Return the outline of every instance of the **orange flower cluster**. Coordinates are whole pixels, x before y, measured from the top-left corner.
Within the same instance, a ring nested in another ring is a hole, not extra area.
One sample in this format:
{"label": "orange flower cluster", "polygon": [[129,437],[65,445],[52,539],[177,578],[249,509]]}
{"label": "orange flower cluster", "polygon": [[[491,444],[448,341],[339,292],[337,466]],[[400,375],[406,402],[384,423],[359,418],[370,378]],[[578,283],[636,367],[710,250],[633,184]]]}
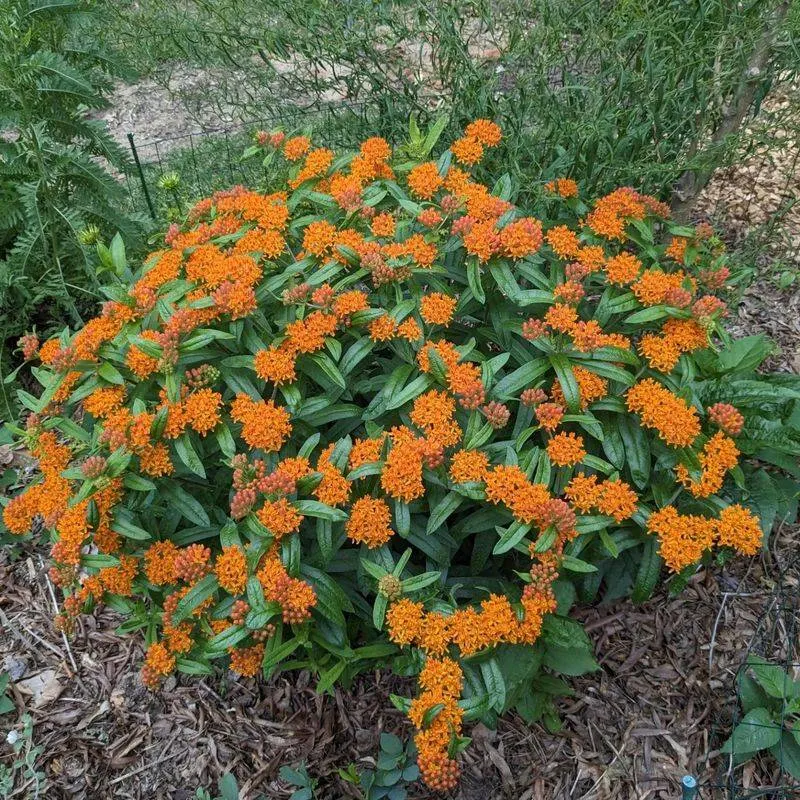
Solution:
{"label": "orange flower cluster", "polygon": [[477,482],[485,480],[489,465],[489,460],[486,454],[478,450],[459,450],[454,453],[450,461],[449,476],[454,483]]}
{"label": "orange flower cluster", "polygon": [[385,500],[379,498],[363,497],[354,502],[350,510],[350,515],[345,527],[346,534],[354,543],[364,544],[369,548],[376,548],[386,544],[393,535],[393,531],[390,526],[391,514],[389,507]]}
{"label": "orange flower cluster", "polygon": [[278,541],[289,535],[298,532],[304,516],[297,511],[296,507],[284,497],[274,501],[267,501],[257,513],[258,519]]}
{"label": "orange flower cluster", "polygon": [[398,426],[388,433],[391,444],[381,475],[381,487],[391,498],[407,503],[424,495],[424,486],[422,478],[424,453],[424,441],[414,435],[410,429]]}
{"label": "orange flower cluster", "polygon": [[[460,773],[457,761],[450,754],[451,745],[462,729],[463,711],[458,703],[463,683],[463,675],[458,663],[449,658],[428,658],[419,675],[419,682],[422,692],[412,703],[409,712],[409,718],[419,730],[414,740],[418,751],[418,763],[423,781],[431,788],[438,791],[450,791],[457,786]],[[439,709],[429,724],[425,724],[427,715],[434,709]]]}
{"label": "orange flower cluster", "polygon": [[345,504],[349,498],[352,485],[342,473],[329,459],[334,447],[332,443],[320,456],[317,463],[317,471],[322,474],[322,479],[314,490],[314,494],[320,502],[334,507]]}
{"label": "orange flower cluster", "polygon": [[601,513],[613,517],[618,523],[628,519],[635,513],[638,506],[638,496],[627,483],[619,480],[598,482],[597,476],[580,473],[574,477],[565,488],[565,495],[576,509],[584,513],[588,513],[595,509]]}
{"label": "orange flower cluster", "polygon": [[545,183],[545,188],[550,192],[557,194],[561,197],[566,199],[568,198],[577,197],[579,192],[578,185],[573,179],[567,178],[559,178]]}
{"label": "orange flower cluster", "polygon": [[703,554],[715,544],[731,547],[741,554],[752,555],[757,553],[761,545],[763,535],[757,519],[750,511],[739,505],[731,505],[722,510],[718,519],[712,519],[696,515],[682,515],[672,506],[667,506],[650,515],[647,523],[648,531],[659,536],[660,552],[667,566],[675,573],[699,561]]}
{"label": "orange flower cluster", "polygon": [[238,595],[244,591],[248,577],[247,561],[243,550],[237,546],[224,547],[221,553],[217,556],[214,567],[214,571],[217,577],[220,586],[231,595]]}
{"label": "orange flower cluster", "polygon": [[587,453],[581,436],[570,432],[561,432],[552,437],[547,444],[547,453],[553,463],[558,466],[571,466],[580,462],[586,457]]}
{"label": "orange flower cluster", "polygon": [[623,187],[612,192],[596,201],[593,209],[587,216],[586,222],[590,229],[599,236],[612,240],[624,241],[627,237],[626,232],[626,226],[630,220],[643,220],[648,213],[665,218],[669,216],[669,207],[649,196],[643,195],[628,187]]}
{"label": "orange flower cluster", "polygon": [[682,270],[671,273],[666,273],[659,269],[652,268],[644,271],[636,281],[632,284],[631,288],[638,301],[646,306],[650,306],[662,304],[667,304],[672,295],[683,290],[689,291],[691,282]]}
{"label": "orange flower cluster", "polygon": [[734,406],[724,403],[716,403],[707,409],[709,418],[712,422],[724,432],[731,436],[736,436],[740,434],[744,426],[744,417]]}
{"label": "orange flower cluster", "polygon": [[179,552],[177,547],[171,540],[163,540],[155,543],[146,550],[144,555],[146,576],[149,581],[157,586],[161,586],[173,583],[177,581],[176,564],[176,558]]}
{"label": "orange flower cluster", "polygon": [[455,646],[463,656],[468,656],[502,643],[519,644],[533,644],[538,636],[543,616],[554,608],[549,587],[539,592],[539,598],[534,598],[535,592],[529,592],[521,599],[520,616],[505,596],[492,594],[476,608],[470,607],[456,610],[450,614],[425,611],[423,605],[404,597],[391,604],[386,617],[390,640],[401,646],[417,645],[430,657],[441,658],[447,654],[451,646]]}
{"label": "orange flower cluster", "polygon": [[[49,431],[42,431],[36,438],[31,449],[34,456],[38,458],[43,480],[33,484],[23,493],[11,499],[3,510],[3,522],[12,534],[21,535],[27,533],[31,528],[34,518],[41,516],[46,526],[51,527],[57,524],[66,513],[71,494],[71,485],[61,474],[67,467],[72,455],[68,447],[59,443],[54,433]],[[69,563],[78,564],[80,546],[85,538],[86,528],[77,505],[73,507],[63,527],[67,535],[63,545],[59,543],[59,547],[70,557]],[[85,516],[86,503],[82,507]]]}
{"label": "orange flower cluster", "polygon": [[647,377],[628,390],[626,397],[626,404],[629,411],[639,414],[644,427],[656,430],[662,440],[674,447],[689,447],[701,432],[696,410],[685,401],[671,392],[653,379]]}
{"label": "orange flower cluster", "polygon": [[166,646],[162,643],[156,642],[148,648],[145,659],[145,663],[142,669],[142,680],[144,684],[150,688],[156,688],[161,678],[171,673],[175,667],[175,656],[170,653]]}
{"label": "orange flower cluster", "polygon": [[639,350],[653,369],[667,373],[673,370],[681,354],[704,348],[708,345],[708,335],[705,329],[693,319],[681,319],[675,318],[667,321],[663,326],[661,335],[651,334],[644,334],[639,343]]}
{"label": "orange flower cluster", "polygon": [[[586,409],[593,403],[606,397],[608,390],[608,381],[586,368],[575,365],[572,371],[578,387],[580,409]],[[550,391],[553,402],[563,407],[567,405],[563,390],[560,384],[557,380]]]}
{"label": "orange flower cluster", "polygon": [[641,261],[634,255],[624,251],[608,259],[604,265],[604,269],[609,283],[621,286],[623,286],[633,283],[639,277],[642,267]]}
{"label": "orange flower cluster", "polygon": [[231,405],[231,417],[242,424],[242,438],[252,448],[257,448],[270,452],[278,451],[289,436],[292,429],[289,413],[283,408],[278,406],[272,401],[255,401],[245,394],[238,394]]}
{"label": "orange flower cluster", "polygon": [[424,321],[430,325],[436,324],[447,325],[451,322],[456,305],[456,299],[443,294],[434,292],[423,296],[420,302],[420,313]]}
{"label": "orange flower cluster", "polygon": [[257,375],[265,381],[274,383],[275,386],[281,386],[293,382],[296,378],[296,355],[288,348],[279,346],[257,351],[254,359],[254,368]]}
{"label": "orange flower cluster", "polygon": [[485,147],[494,147],[500,143],[502,136],[500,127],[489,120],[481,119],[470,123],[465,130],[465,135],[451,144],[451,151],[454,158],[460,163],[471,167],[482,159]]}
{"label": "orange flower cluster", "polygon": [[302,580],[291,578],[282,564],[277,550],[273,549],[265,557],[257,573],[257,577],[262,585],[265,597],[269,601],[281,604],[284,623],[296,625],[302,623],[310,618],[312,609],[316,604],[317,600],[314,588],[309,584]]}
{"label": "orange flower cluster", "polygon": [[719,492],[722,487],[725,474],[738,465],[739,450],[733,441],[723,431],[719,431],[707,441],[699,455],[699,459],[701,466],[701,474],[699,480],[693,480],[686,466],[682,464],[676,465],[676,474],[680,483],[696,497],[708,497]]}

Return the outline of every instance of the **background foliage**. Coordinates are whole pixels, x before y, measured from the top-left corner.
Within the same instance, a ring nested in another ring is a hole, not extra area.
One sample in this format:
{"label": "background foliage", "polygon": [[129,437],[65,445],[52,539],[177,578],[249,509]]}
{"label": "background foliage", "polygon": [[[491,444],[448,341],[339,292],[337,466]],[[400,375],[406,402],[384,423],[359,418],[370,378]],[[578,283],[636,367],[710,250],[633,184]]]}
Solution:
{"label": "background foliage", "polygon": [[[53,3],[34,0],[4,0],[0,5],[0,306],[4,311],[0,325],[0,370],[5,378],[10,363],[9,352],[17,338],[34,324],[47,331],[60,324],[81,325],[101,300],[96,259],[79,239],[88,226],[96,226],[96,237],[121,231],[133,245],[140,232],[140,218],[124,212],[124,191],[111,171],[127,169],[128,155],[109,135],[105,124],[92,119],[89,112],[106,106],[104,96],[115,77],[131,75],[106,51],[82,35],[93,3],[73,1]],[[6,418],[13,412],[7,395],[0,411]],[[94,243],[91,231],[86,244]]]}
{"label": "background foliage", "polygon": [[[784,24],[790,3],[702,1],[546,2],[456,0],[432,5],[418,1],[333,3],[320,0],[274,2],[268,20],[253,0],[191,1],[176,5],[151,0],[134,4],[113,4],[114,28],[131,57],[168,85],[175,66],[187,64],[212,70],[214,89],[170,84],[200,121],[211,111],[248,121],[284,114],[288,106],[306,107],[340,97],[369,104],[370,113],[356,139],[375,133],[397,140],[412,113],[428,119],[433,109],[450,113],[452,135],[474,117],[502,118],[508,139],[493,157],[529,182],[525,192],[537,192],[536,184],[561,174],[579,176],[589,192],[599,193],[620,185],[635,185],[647,192],[667,193],[686,170],[704,171],[723,160],[732,143],[726,136],[714,139],[744,94],[757,105],[776,79],[787,80],[798,66],[792,14]],[[767,47],[760,69],[748,72],[755,54]]]}

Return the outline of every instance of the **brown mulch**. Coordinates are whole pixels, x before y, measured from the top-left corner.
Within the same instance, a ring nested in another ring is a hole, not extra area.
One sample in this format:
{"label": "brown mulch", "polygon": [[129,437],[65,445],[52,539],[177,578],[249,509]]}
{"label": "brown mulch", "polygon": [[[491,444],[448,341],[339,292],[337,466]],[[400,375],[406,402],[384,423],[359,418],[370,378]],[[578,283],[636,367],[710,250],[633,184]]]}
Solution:
{"label": "brown mulch", "polygon": [[[148,693],[138,679],[142,645],[136,636],[120,637],[113,631],[119,620],[108,610],[83,618],[69,643],[52,626],[53,601],[39,554],[32,550],[13,563],[0,555],[1,614],[0,657],[15,679],[14,699],[34,718],[34,742],[43,746],[42,765],[49,781],[47,799],[189,800],[199,785],[212,790],[223,771],[235,773],[244,798],[287,798],[291,790],[277,778],[280,765],[306,762],[311,775],[320,779],[319,798],[355,796],[336,771],[353,762],[364,768],[377,753],[379,732],[387,730],[408,738],[411,728],[389,702],[388,693],[411,694],[414,685],[385,675],[362,675],[349,690],[318,696],[308,673],[281,675],[271,681],[233,679],[229,674],[207,680],[171,679],[159,693]],[[509,715],[494,732],[480,725],[469,731],[474,741],[465,756],[459,800],[583,798],[590,800],[650,800],[676,798],[681,775],[693,772],[708,786],[703,797],[724,797],[713,789],[726,767],[715,751],[726,737],[735,708],[734,678],[762,616],[774,601],[775,564],[785,562],[796,547],[798,530],[786,526],[775,540],[774,554],[749,562],[734,562],[713,574],[699,573],[682,593],[671,599],[664,592],[639,607],[626,601],[577,611],[593,640],[602,671],[572,680],[576,696],[559,704],[565,727],[556,735]],[[767,758],[736,772],[738,785],[766,786],[779,779]],[[420,800],[434,796],[415,786],[409,795]],[[783,576],[784,585],[798,587],[796,572]]]}

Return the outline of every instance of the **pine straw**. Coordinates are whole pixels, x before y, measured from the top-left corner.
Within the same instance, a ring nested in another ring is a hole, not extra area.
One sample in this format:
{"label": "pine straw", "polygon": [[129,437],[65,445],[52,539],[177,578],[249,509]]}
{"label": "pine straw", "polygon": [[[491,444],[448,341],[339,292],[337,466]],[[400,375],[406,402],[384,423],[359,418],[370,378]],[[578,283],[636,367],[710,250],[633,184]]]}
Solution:
{"label": "pine straw", "polygon": [[[22,681],[46,670],[55,670],[55,699],[36,709],[31,698],[14,691],[18,706],[33,714],[35,742],[44,746],[42,765],[49,779],[48,800],[118,798],[189,800],[198,786],[213,788],[221,773],[232,770],[239,782],[243,798],[287,798],[291,791],[278,779],[279,766],[305,761],[312,776],[320,778],[320,798],[355,797],[336,772],[353,761],[364,768],[377,753],[379,732],[388,730],[408,738],[411,728],[388,700],[389,693],[412,694],[412,682],[384,675],[362,675],[349,690],[319,697],[308,674],[281,675],[271,681],[233,679],[230,674],[211,679],[172,679],[154,695],[142,688],[138,675],[142,654],[139,638],[114,634],[118,619],[106,609],[82,620],[68,646],[52,626],[52,603],[38,552],[30,551],[13,564],[0,555],[1,619],[0,654]],[[719,783],[725,764],[714,752],[727,735],[735,708],[734,678],[761,618],[774,599],[774,564],[783,563],[796,545],[798,530],[785,527],[775,540],[775,553],[751,562],[736,562],[713,574],[699,573],[683,593],[672,599],[664,593],[636,608],[627,601],[577,611],[593,640],[602,671],[572,680],[576,696],[560,704],[565,728],[555,736],[512,715],[491,731],[481,725],[472,729],[473,742],[464,759],[464,777],[457,797],[465,800],[583,798],[590,800],[676,799],[680,777],[690,771],[707,784]],[[765,759],[736,772],[739,785],[765,786],[776,780],[773,761]],[[415,786],[409,796],[421,800],[434,796]],[[724,796],[709,786],[703,798]],[[797,587],[796,573],[783,578]],[[8,763],[8,749],[2,744],[3,762]]]}

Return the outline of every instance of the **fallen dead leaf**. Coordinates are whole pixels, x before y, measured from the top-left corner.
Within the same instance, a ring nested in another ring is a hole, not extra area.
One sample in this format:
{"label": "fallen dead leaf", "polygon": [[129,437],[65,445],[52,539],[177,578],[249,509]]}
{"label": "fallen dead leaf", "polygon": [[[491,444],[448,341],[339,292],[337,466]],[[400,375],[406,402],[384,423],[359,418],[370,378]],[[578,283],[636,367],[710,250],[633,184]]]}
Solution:
{"label": "fallen dead leaf", "polygon": [[52,669],[48,669],[16,683],[16,686],[21,693],[32,697],[32,707],[36,709],[41,708],[54,701],[61,695],[63,688],[58,679],[57,672]]}

